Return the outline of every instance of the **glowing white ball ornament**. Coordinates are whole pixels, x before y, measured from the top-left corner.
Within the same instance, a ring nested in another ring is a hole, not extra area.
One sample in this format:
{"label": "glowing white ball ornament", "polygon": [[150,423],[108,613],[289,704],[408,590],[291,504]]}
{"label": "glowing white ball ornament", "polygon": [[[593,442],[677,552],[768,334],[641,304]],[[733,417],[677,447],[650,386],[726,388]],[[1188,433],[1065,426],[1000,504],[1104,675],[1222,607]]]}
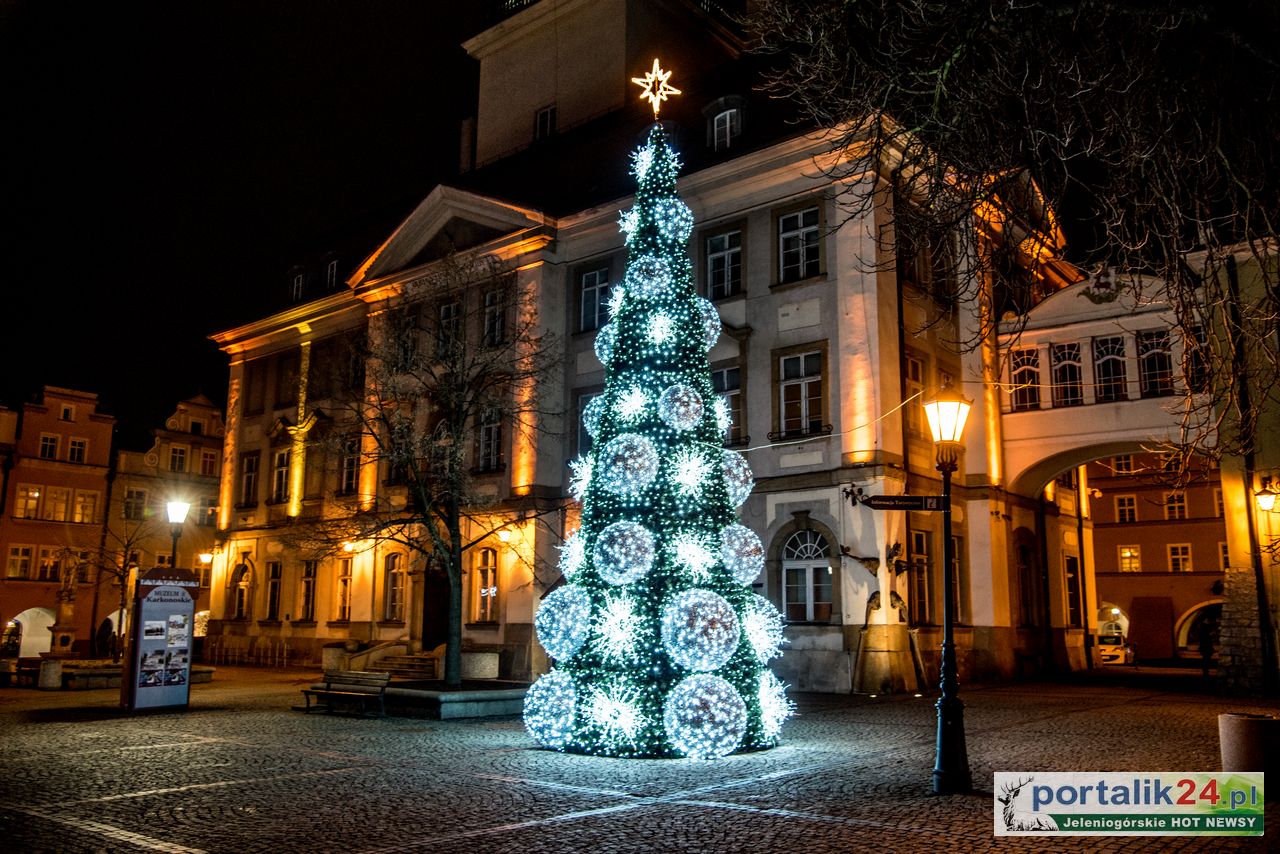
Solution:
{"label": "glowing white ball ornament", "polygon": [[779,736],[783,724],[794,712],[794,704],[786,697],[784,684],[771,672],[766,670],[760,677],[758,696],[761,713],[761,726],[764,736],[770,740],[774,740]]}
{"label": "glowing white ball ornament", "polygon": [[658,413],[661,420],[673,429],[684,431],[692,429],[699,424],[703,416],[703,403],[701,395],[692,387],[682,384],[676,384],[669,387],[661,394],[658,404]]}
{"label": "glowing white ball ornament", "polygon": [[691,670],[702,671],[714,670],[724,665],[733,654],[739,643],[739,624],[733,608],[727,600],[710,590],[695,588],[679,592],[664,606],[661,617],[661,634],[664,647],[673,661]]}
{"label": "glowing white ball ornament", "polygon": [[670,197],[657,200],[653,206],[655,224],[661,238],[669,243],[682,244],[686,242],[691,234],[694,222],[693,214],[686,204],[677,198]]}
{"label": "glowing white ball ornament", "polygon": [[659,257],[646,255],[636,259],[629,267],[625,277],[626,287],[640,298],[650,300],[659,299],[669,294],[674,281],[668,260]]}
{"label": "glowing white ball ornament", "polygon": [[764,568],[764,549],[762,541],[751,529],[739,524],[732,524],[723,529],[721,539],[721,556],[727,570],[740,584],[751,584]]}
{"label": "glowing white ball ornament", "polygon": [[746,705],[737,690],[726,679],[706,674],[694,674],[679,682],[668,696],[664,705],[664,725],[667,738],[678,753],[696,759],[714,759],[730,754],[739,746],[746,731],[747,723]]}
{"label": "glowing white ball ornament", "polygon": [[721,334],[721,319],[718,312],[713,304],[705,298],[699,297],[697,301],[697,310],[702,329],[704,348],[709,351],[714,347]]}
{"label": "glowing white ball ornament", "polygon": [[655,544],[653,534],[640,524],[629,521],[620,521],[607,526],[598,536],[593,552],[594,564],[597,571],[606,582],[615,585],[629,584],[642,578],[653,566],[655,555]]}
{"label": "glowing white ball ornament", "polygon": [[617,495],[636,496],[652,483],[659,470],[659,456],[651,440],[639,434],[623,434],[607,442],[600,451],[595,472],[601,479],[601,483],[605,489]]}
{"label": "glowing white ball ornament", "polygon": [[594,344],[594,350],[601,363],[607,365],[611,362],[616,339],[617,329],[613,323],[607,323],[599,328]]}
{"label": "glowing white ball ornament", "polygon": [[781,615],[771,602],[758,594],[754,594],[747,602],[742,618],[744,634],[756,657],[763,664],[780,654],[782,645],[786,642],[784,634],[784,625]]}
{"label": "glowing white ball ornament", "polygon": [[535,624],[538,640],[551,658],[562,661],[572,657],[581,647],[588,637],[590,627],[591,599],[586,589],[575,585],[565,585],[550,593],[543,601],[535,617]]}
{"label": "glowing white ball ornament", "polygon": [[740,506],[750,496],[754,483],[754,477],[749,465],[745,459],[740,453],[728,449],[722,451],[722,458],[725,481],[730,499],[734,506]]}
{"label": "glowing white ball ornament", "polygon": [[583,424],[589,435],[594,439],[598,433],[601,419],[604,413],[605,405],[605,395],[601,394],[592,398],[583,409]]}
{"label": "glowing white ball ornament", "polygon": [[559,567],[562,573],[568,580],[572,581],[585,565],[586,558],[585,543],[580,531],[574,531],[566,537],[563,545],[559,547],[561,553],[560,556]]}
{"label": "glowing white ball ornament", "polygon": [[545,747],[556,749],[563,748],[571,736],[577,701],[577,693],[571,675],[561,671],[552,671],[539,678],[528,690],[525,697],[523,718],[526,729],[532,737]]}

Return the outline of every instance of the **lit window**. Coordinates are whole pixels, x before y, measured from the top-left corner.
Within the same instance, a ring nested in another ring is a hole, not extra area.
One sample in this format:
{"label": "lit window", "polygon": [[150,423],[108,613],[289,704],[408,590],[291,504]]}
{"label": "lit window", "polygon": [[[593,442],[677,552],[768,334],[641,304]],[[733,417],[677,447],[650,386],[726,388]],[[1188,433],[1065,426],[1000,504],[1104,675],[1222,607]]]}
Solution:
{"label": "lit window", "polygon": [[315,614],[316,585],[318,568],[318,561],[306,559],[303,563],[301,582],[301,591],[299,615],[299,621],[310,622],[314,620]]}
{"label": "lit window", "polygon": [[61,577],[61,564],[60,549],[53,547],[40,547],[39,552],[36,579],[46,581],[58,581]]}
{"label": "lit window", "polygon": [[39,447],[39,457],[43,459],[57,459],[58,455],[59,436],[52,434],[42,434],[40,438]]}
{"label": "lit window", "polygon": [[1119,572],[1141,572],[1141,558],[1140,547],[1136,545],[1119,546]]}
{"label": "lit window", "polygon": [[1137,332],[1136,339],[1141,397],[1145,398],[1172,395],[1173,391],[1173,375],[1169,336],[1167,329]]}
{"label": "lit window", "polygon": [[1034,348],[1014,350],[1011,355],[1011,376],[1012,386],[1011,399],[1012,411],[1016,412],[1040,409],[1039,370],[1039,352]]}
{"label": "lit window", "polygon": [[87,459],[87,450],[88,440],[80,438],[73,438],[69,440],[68,449],[68,461],[74,463],[85,463]]}
{"label": "lit window", "polygon": [[1094,338],[1095,400],[1099,403],[1128,400],[1124,338],[1120,336]]}
{"label": "lit window", "polygon": [[406,576],[402,564],[402,554],[391,554],[386,556],[384,561],[385,573],[384,616],[385,620],[395,622],[403,622],[405,609],[405,592]]}
{"label": "lit window", "polygon": [[823,432],[823,385],[822,352],[814,351],[793,356],[782,356],[779,361],[779,395],[780,409],[779,416],[780,436],[784,438]]}
{"label": "lit window", "polygon": [[745,441],[745,422],[743,412],[743,397],[740,386],[740,367],[729,367],[712,371],[712,382],[714,391],[725,401],[729,415],[729,426],[725,434],[725,443],[731,445],[739,444]]}
{"label": "lit window", "polygon": [[1185,493],[1175,491],[1166,493],[1164,497],[1165,501],[1165,520],[1182,520],[1187,518],[1187,510]]}
{"label": "lit window", "polygon": [[830,558],[830,547],[822,535],[812,530],[801,530],[792,535],[783,548],[783,613],[787,622],[830,622],[832,615],[833,576]]}
{"label": "lit window", "polygon": [[172,446],[170,449],[169,466],[169,470],[173,472],[185,472],[187,469],[187,457],[188,449],[183,446]]}
{"label": "lit window", "polygon": [[1053,406],[1058,407],[1074,406],[1083,404],[1083,384],[1081,364],[1081,354],[1079,342],[1063,344],[1053,344],[1050,348]]}
{"label": "lit window", "polygon": [[1130,495],[1115,496],[1115,521],[1119,523],[1132,523],[1137,521],[1136,504],[1136,496]]}
{"label": "lit window", "polygon": [[708,294],[713,301],[721,299],[741,293],[741,232],[736,230],[709,237],[706,242]]}
{"label": "lit window", "polygon": [[68,488],[54,487],[49,487],[45,490],[44,499],[44,519],[52,521],[68,521],[71,509],[71,492]]}
{"label": "lit window", "polygon": [[783,283],[802,280],[819,274],[819,211],[817,206],[782,216],[778,219],[778,246],[779,282]]}
{"label": "lit window", "polygon": [[16,579],[27,579],[31,575],[34,547],[29,545],[13,545],[9,547],[6,571],[6,577]]}
{"label": "lit window", "polygon": [[352,588],[352,572],[353,558],[341,558],[338,562],[338,571],[336,576],[337,586],[335,600],[336,605],[335,612],[335,619],[342,622],[349,621],[351,612]]}
{"label": "lit window", "polygon": [[97,521],[97,511],[99,499],[99,493],[95,491],[77,491],[75,495],[75,501],[73,517],[74,522],[82,524],[91,524]]}
{"label": "lit window", "polygon": [[283,503],[289,499],[289,474],[291,453],[288,449],[275,451],[272,456],[272,484],[271,503]]}
{"label": "lit window", "polygon": [[1191,549],[1189,544],[1172,544],[1168,546],[1168,564],[1170,572],[1188,572],[1192,571],[1191,557]]}
{"label": "lit window", "polygon": [[478,552],[475,570],[476,581],[474,617],[476,622],[497,622],[497,598],[498,592],[497,569],[497,551],[491,548],[483,548]]}
{"label": "lit window", "polygon": [[38,518],[38,509],[41,490],[38,485],[19,484],[16,489],[13,513],[14,518],[22,518],[33,519]]}
{"label": "lit window", "polygon": [[582,274],[580,293],[580,329],[584,331],[597,329],[608,320],[608,310],[607,306],[610,289],[608,268],[602,268]]}
{"label": "lit window", "polygon": [[266,612],[265,616],[266,620],[279,620],[282,577],[282,563],[278,561],[269,561],[267,567]]}

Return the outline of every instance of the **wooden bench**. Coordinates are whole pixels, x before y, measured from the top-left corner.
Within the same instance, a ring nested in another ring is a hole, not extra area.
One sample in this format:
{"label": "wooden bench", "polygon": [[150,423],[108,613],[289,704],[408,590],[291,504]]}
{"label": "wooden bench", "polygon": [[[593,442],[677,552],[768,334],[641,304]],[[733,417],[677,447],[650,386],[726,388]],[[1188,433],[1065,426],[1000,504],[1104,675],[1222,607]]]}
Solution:
{"label": "wooden bench", "polygon": [[[357,707],[362,713],[385,717],[385,693],[392,674],[381,672],[356,671],[329,671],[324,674],[324,688],[301,689],[306,699],[305,713],[322,710],[332,714],[336,706]],[[311,704],[313,699],[317,701],[315,705]]]}

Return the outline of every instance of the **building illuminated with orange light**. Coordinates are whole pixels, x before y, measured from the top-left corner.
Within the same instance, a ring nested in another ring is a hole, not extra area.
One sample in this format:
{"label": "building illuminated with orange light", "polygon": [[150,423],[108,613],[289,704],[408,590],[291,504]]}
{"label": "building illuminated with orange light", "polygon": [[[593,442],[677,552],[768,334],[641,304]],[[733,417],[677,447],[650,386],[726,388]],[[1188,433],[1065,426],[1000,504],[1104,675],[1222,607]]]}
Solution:
{"label": "building illuminated with orange light", "polygon": [[[720,310],[724,333],[710,354],[714,383],[733,413],[725,444],[746,454],[758,481],[741,517],[767,545],[766,570],[755,584],[786,616],[789,647],[775,669],[795,689],[837,692],[913,690],[936,679],[942,608],[941,523],[934,513],[872,510],[847,495],[935,494],[940,486],[920,396],[949,381],[975,401],[953,494],[961,675],[968,680],[1089,666],[1097,603],[1085,463],[1111,452],[1085,428],[1100,413],[1124,420],[1125,401],[1092,398],[1080,410],[1049,412],[1077,444],[1037,449],[1024,394],[1014,402],[1008,356],[1017,339],[985,335],[979,348],[960,354],[953,344],[999,322],[947,311],[928,251],[895,252],[895,194],[886,190],[892,164],[875,164],[838,186],[819,167],[831,157],[826,134],[801,130],[755,91],[741,36],[731,22],[693,2],[608,2],[508,3],[505,17],[463,45],[480,66],[476,115],[465,123],[460,176],[433,190],[331,290],[214,338],[232,360],[219,523],[223,547],[215,563],[210,634],[241,650],[287,647],[292,657],[319,660],[326,644],[430,651],[440,640],[438,596],[424,567],[409,565],[405,580],[387,575],[400,551],[385,542],[363,541],[323,558],[308,558],[289,545],[289,529],[299,517],[343,513],[331,497],[334,478],[304,436],[326,413],[325,394],[308,386],[335,340],[373,330],[386,299],[427,278],[451,253],[500,259],[535,299],[536,311],[564,346],[556,403],[567,415],[559,429],[504,431],[503,470],[485,473],[498,512],[514,520],[527,497],[560,504],[554,523],[528,523],[469,549],[464,604],[464,649],[499,653],[503,676],[527,678],[548,666],[533,634],[533,614],[555,578],[556,549],[576,523],[565,464],[588,448],[580,413],[605,382],[592,342],[627,261],[618,215],[631,205],[627,160],[652,118],[628,86],[659,55],[682,93],[663,104],[662,116],[686,162],[678,188],[698,223],[690,247],[698,287]],[[1060,258],[1065,241],[1052,213],[1027,178],[1007,175],[980,216],[982,239],[1018,248],[1018,261],[1036,274],[1046,321],[1036,358],[1050,359],[1057,329],[1075,321],[1053,307],[1090,310],[1096,303],[1060,297],[1096,285]],[[349,476],[359,497],[395,499],[384,473],[371,462]],[[877,201],[860,217],[846,222],[836,197],[859,182]],[[1053,366],[1036,362],[1046,388]]]}

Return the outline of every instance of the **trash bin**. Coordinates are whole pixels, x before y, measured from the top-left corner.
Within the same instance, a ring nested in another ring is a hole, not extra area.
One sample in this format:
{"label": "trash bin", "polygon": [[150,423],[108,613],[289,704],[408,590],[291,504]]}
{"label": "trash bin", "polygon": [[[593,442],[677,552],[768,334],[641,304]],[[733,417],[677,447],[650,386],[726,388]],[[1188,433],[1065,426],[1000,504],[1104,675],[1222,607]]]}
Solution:
{"label": "trash bin", "polygon": [[[1273,774],[1280,774],[1280,719],[1273,715],[1249,713],[1223,713],[1218,718],[1222,771],[1261,771],[1267,773],[1273,781],[1278,778]],[[1276,787],[1267,791],[1267,801],[1275,798]]]}

